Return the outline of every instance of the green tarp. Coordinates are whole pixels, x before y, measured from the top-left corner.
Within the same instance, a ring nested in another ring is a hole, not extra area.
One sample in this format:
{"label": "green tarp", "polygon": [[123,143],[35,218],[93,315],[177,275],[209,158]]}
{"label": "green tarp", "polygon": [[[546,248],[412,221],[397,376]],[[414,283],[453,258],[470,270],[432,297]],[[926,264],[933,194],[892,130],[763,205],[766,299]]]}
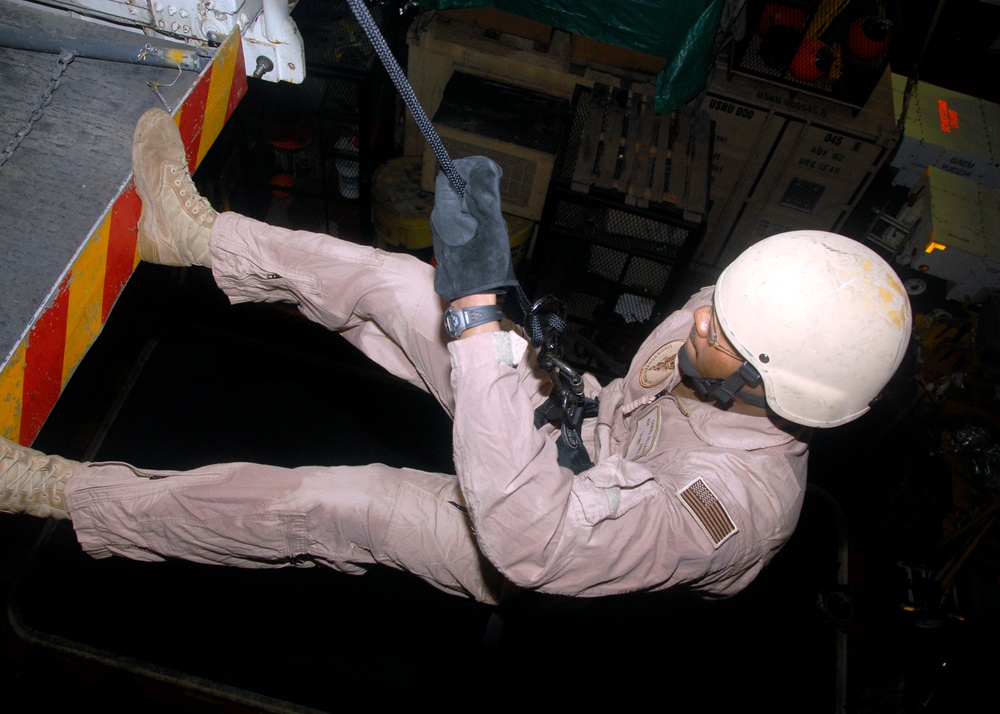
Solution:
{"label": "green tarp", "polygon": [[669,112],[697,95],[705,85],[710,65],[713,45],[726,0],[420,0],[420,9],[446,9],[480,7],[491,7],[544,23],[568,32],[664,58],[665,66],[659,74],[656,101],[656,112]]}

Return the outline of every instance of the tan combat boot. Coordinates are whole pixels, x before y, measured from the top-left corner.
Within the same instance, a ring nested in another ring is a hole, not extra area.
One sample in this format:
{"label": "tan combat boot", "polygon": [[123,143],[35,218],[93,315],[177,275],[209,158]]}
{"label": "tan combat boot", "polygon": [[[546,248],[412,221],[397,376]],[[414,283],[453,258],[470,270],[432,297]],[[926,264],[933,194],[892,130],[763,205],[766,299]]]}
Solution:
{"label": "tan combat boot", "polygon": [[176,266],[199,265],[210,267],[210,234],[218,214],[198,192],[188,170],[185,151],[179,131],[172,117],[161,109],[154,108],[145,112],[138,120],[134,134],[132,151],[134,179],[137,193],[142,201],[142,210],[139,223],[138,246],[140,258],[148,262]]}
{"label": "tan combat boot", "polygon": [[43,518],[68,519],[69,515],[63,495],[65,485],[70,475],[80,463],[59,457],[47,455],[0,438],[0,512],[11,513],[25,513]]}

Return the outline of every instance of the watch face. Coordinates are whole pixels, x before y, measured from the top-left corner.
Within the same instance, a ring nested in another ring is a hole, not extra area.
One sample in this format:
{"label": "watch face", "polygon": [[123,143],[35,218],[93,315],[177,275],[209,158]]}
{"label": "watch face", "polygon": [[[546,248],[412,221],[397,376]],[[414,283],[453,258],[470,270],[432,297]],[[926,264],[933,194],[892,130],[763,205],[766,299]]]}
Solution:
{"label": "watch face", "polygon": [[449,307],[444,314],[444,326],[448,335],[453,338],[458,338],[462,332],[461,325],[461,317],[453,308]]}

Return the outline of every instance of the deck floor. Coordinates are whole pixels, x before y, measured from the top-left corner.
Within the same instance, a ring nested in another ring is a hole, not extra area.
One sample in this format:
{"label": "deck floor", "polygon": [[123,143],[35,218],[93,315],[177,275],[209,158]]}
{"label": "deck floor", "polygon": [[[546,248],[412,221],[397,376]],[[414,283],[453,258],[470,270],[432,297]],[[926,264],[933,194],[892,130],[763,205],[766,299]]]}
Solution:
{"label": "deck floor", "polygon": [[[56,291],[74,259],[131,176],[131,136],[137,118],[150,107],[163,105],[148,83],[156,81],[166,102],[174,109],[199,76],[194,72],[78,57],[67,65],[58,85],[32,127],[0,169],[0,251],[4,257],[4,274],[0,284],[0,360],[6,361]],[[9,146],[50,91],[50,83],[57,70],[59,55],[0,47],[0,151]],[[68,49],[73,49],[74,39],[134,43],[138,52],[148,40],[143,34],[67,17],[64,13],[39,6],[0,0],[0,30],[18,30],[63,38]]]}

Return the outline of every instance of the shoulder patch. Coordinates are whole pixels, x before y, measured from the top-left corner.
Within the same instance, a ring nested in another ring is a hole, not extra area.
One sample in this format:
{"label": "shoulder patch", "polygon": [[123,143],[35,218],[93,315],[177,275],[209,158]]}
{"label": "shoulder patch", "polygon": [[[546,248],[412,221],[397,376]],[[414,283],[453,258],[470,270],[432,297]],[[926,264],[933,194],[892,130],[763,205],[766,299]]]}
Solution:
{"label": "shoulder patch", "polygon": [[664,382],[673,375],[676,357],[686,340],[674,340],[658,348],[647,360],[641,369],[639,375],[639,380],[642,387],[649,388],[656,387]]}
{"label": "shoulder patch", "polygon": [[726,508],[704,481],[699,478],[678,491],[677,495],[685,507],[689,511],[712,542],[714,548],[718,549],[722,544],[738,531]]}

